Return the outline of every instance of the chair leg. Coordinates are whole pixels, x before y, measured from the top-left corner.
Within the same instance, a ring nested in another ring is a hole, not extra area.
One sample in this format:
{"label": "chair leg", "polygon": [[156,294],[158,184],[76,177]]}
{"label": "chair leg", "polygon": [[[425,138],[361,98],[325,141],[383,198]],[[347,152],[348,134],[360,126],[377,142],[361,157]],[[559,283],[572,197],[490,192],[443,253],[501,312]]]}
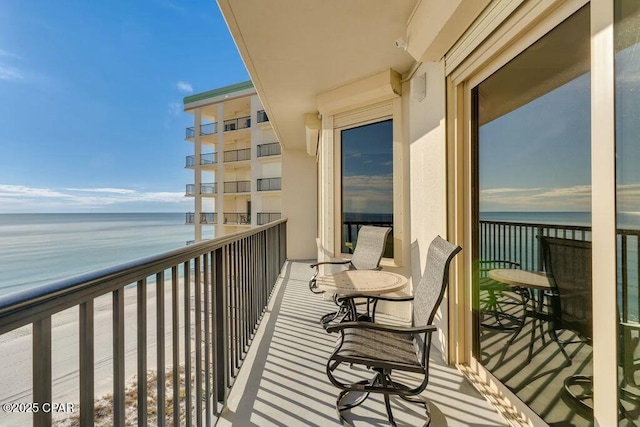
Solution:
{"label": "chair leg", "polygon": [[[384,398],[387,415],[391,426],[396,427],[396,424],[394,420],[391,408],[389,394],[384,392]],[[393,381],[388,377],[388,374],[383,372],[379,373],[381,382],[383,389],[393,385]]]}

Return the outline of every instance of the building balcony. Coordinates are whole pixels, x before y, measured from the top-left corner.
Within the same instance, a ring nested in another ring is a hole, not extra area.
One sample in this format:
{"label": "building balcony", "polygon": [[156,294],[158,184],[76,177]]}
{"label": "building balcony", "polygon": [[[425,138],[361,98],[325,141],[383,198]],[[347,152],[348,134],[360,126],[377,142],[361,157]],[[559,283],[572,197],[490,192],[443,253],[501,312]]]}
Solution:
{"label": "building balcony", "polygon": [[224,132],[234,131],[238,130],[247,129],[251,127],[251,119],[250,115],[245,117],[236,118],[234,119],[224,120]]}
{"label": "building balcony", "polygon": [[[200,125],[200,135],[205,136],[212,135],[217,133],[217,123],[209,123]],[[195,127],[187,127],[186,130],[186,140],[193,140],[195,137]]]}
{"label": "building balcony", "polygon": [[225,163],[251,160],[251,151],[250,147],[245,149],[229,150],[223,152],[224,158]]}
{"label": "building balcony", "polygon": [[257,123],[262,123],[269,122],[269,119],[265,111],[266,110],[261,110],[257,111]]}
{"label": "building balcony", "polygon": [[281,214],[280,212],[274,213],[266,213],[262,212],[264,213],[257,213],[257,225],[262,225],[281,219]]}
{"label": "building balcony", "polygon": [[251,221],[250,213],[223,213],[223,220],[224,224],[231,225],[250,225]]}
{"label": "building balcony", "polygon": [[[215,165],[217,162],[217,153],[205,153],[200,155],[200,165],[203,166]],[[186,157],[186,168],[191,168],[195,167],[195,155],[190,155]]]}
{"label": "building balcony", "polygon": [[272,143],[257,145],[257,157],[260,158],[262,157],[277,156],[281,155],[281,145],[277,142]]}
{"label": "building balcony", "polygon": [[281,190],[281,178],[263,178],[257,180],[257,191],[277,191]]}
{"label": "building balcony", "polygon": [[[202,183],[200,186],[200,190],[199,194],[203,196],[213,196],[217,195],[217,188],[215,183]],[[196,195],[196,188],[195,184],[187,184],[186,187],[185,195],[191,197]]]}
{"label": "building balcony", "polygon": [[251,193],[251,181],[230,181],[228,182],[224,182],[224,194],[245,193]]}

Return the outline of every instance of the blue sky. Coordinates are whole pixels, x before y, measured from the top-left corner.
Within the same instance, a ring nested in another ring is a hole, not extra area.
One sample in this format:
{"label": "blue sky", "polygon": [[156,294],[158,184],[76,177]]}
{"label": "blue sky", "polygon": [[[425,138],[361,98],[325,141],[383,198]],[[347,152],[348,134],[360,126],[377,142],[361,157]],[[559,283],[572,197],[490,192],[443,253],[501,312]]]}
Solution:
{"label": "blue sky", "polygon": [[185,2],[162,0],[110,1],[60,0],[13,0],[0,3],[0,213],[25,212],[127,212],[186,211],[192,208],[192,200],[184,197],[185,185],[193,180],[192,172],[184,169],[185,156],[193,153],[193,145],[184,140],[185,128],[192,125],[192,116],[182,111],[183,96],[246,80],[249,78],[215,1],[203,0]]}

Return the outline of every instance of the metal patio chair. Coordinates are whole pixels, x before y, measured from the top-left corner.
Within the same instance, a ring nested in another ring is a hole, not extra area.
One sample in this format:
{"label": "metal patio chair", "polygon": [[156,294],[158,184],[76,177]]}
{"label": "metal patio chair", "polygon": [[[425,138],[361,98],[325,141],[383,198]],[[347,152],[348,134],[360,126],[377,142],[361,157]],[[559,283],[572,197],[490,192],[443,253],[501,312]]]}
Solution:
{"label": "metal patio chair", "polygon": [[[369,322],[345,322],[329,326],[328,332],[338,331],[341,333],[335,349],[327,363],[326,372],[331,382],[342,390],[338,396],[336,406],[341,422],[349,424],[342,413],[361,404],[368,398],[370,393],[383,393],[389,422],[395,426],[390,404],[389,395],[394,394],[405,400],[424,405],[427,418],[426,426],[430,425],[430,414],[427,402],[418,395],[427,387],[429,376],[429,356],[432,333],[438,329],[432,323],[438,308],[443,298],[447,283],[450,262],[461,249],[438,236],[431,243],[428,250],[425,271],[415,290],[415,296],[399,297],[369,297],[376,301],[413,301],[413,321],[411,327],[393,326]],[[375,373],[374,377],[353,383],[344,382],[336,376],[336,369],[343,363],[350,366],[358,365],[372,369]],[[416,372],[422,376],[421,383],[414,388],[392,379],[392,371]],[[353,402],[345,403],[347,396],[353,392],[364,393]]]}
{"label": "metal patio chair", "polygon": [[[323,289],[319,291],[316,281],[319,271],[319,265],[343,265],[351,270],[373,270],[380,269],[379,265],[385,248],[387,237],[391,230],[391,227],[366,226],[362,226],[358,233],[356,244],[353,254],[350,260],[342,261],[331,261],[315,263],[309,267],[315,268],[315,272],[309,282],[309,288],[313,293],[320,294],[324,293]],[[337,295],[334,295],[334,301],[340,307],[338,311],[326,314],[321,319],[321,324],[326,327],[329,323],[338,319],[342,319],[349,311],[346,306],[339,301]]]}

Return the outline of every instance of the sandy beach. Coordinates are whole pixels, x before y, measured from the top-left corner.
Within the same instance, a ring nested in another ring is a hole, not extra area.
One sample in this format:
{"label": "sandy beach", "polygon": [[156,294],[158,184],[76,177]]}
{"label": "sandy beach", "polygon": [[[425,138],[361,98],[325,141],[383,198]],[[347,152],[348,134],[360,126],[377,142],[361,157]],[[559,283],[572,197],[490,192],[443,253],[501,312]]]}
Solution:
{"label": "sandy beach", "polygon": [[[79,310],[77,306],[52,316],[52,376],[53,380],[52,403],[74,403],[74,412],[79,415],[79,347],[78,343],[79,325]],[[32,403],[32,345],[31,326],[29,325],[0,336],[0,353],[3,363],[0,372],[0,403],[15,402]],[[113,392],[112,335],[112,295],[108,294],[94,300],[95,364],[95,392],[96,400]],[[137,372],[137,361],[136,338],[137,331],[136,286],[125,289],[125,378],[130,382]],[[149,371],[155,371],[157,350],[156,339],[156,284],[150,284],[147,288],[147,366]],[[171,283],[168,279],[165,283],[165,363],[167,367],[173,365],[172,355],[171,316]],[[0,427],[32,425],[32,414],[0,412]],[[184,344],[183,291],[180,295],[180,361],[184,364]],[[54,421],[72,414],[61,413],[54,417]],[[193,328],[193,307],[191,312]]]}

